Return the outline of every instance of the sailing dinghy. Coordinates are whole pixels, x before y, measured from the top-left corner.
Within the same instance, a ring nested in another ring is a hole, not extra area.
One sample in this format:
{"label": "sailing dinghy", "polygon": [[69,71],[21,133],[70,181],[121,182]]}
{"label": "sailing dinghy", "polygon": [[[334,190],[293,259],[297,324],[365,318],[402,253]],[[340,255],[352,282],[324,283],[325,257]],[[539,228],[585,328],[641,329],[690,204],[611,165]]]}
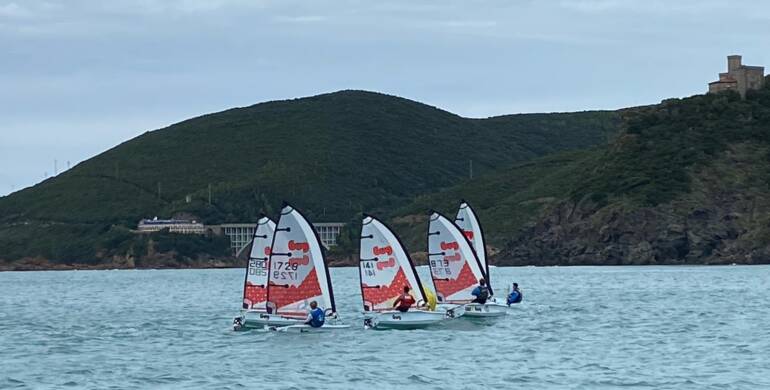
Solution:
{"label": "sailing dinghy", "polygon": [[[486,276],[485,279],[490,292],[490,297],[484,305],[478,304],[472,304],[466,305],[466,311],[468,311],[470,316],[474,316],[474,313],[485,313],[483,312],[500,313],[496,315],[502,315],[506,314],[509,308],[507,305],[497,300],[494,296],[491,280],[490,267],[487,258],[486,246],[484,241],[483,230],[477,216],[468,202],[462,200],[455,221],[456,225],[460,228],[472,247]],[[492,313],[485,316],[494,316]]]}
{"label": "sailing dinghy", "polygon": [[494,317],[508,314],[505,307],[500,307],[490,304],[470,303],[475,298],[471,293],[478,284],[478,280],[482,278],[489,280],[473,248],[463,232],[455,223],[439,213],[433,211],[430,217],[428,233],[428,252],[431,275],[436,289],[438,301],[444,304],[455,304],[464,305],[465,311],[464,315],[470,317]]}
{"label": "sailing dinghy", "polygon": [[[306,218],[296,209],[288,204],[284,203],[274,235],[268,262],[270,271],[267,278],[266,313],[259,316],[258,322],[270,326],[286,326],[282,331],[297,332],[319,332],[350,327],[339,322],[337,314],[329,272],[318,236]],[[304,324],[312,300],[325,310],[326,321],[322,327],[316,328]]]}
{"label": "sailing dinghy", "polygon": [[243,291],[243,299],[241,315],[235,318],[233,322],[235,330],[258,326],[253,319],[266,314],[268,265],[268,259],[276,225],[273,221],[268,218],[263,216],[258,222],[255,230],[249,254],[249,259],[247,265]]}
{"label": "sailing dinghy", "polygon": [[395,310],[393,304],[403,291],[404,286],[409,286],[418,304],[426,302],[425,292],[414,265],[399,239],[385,224],[372,216],[364,215],[360,240],[359,268],[364,314],[364,327],[376,329],[412,329],[421,328],[454,318],[456,313],[452,310],[432,311],[417,307],[412,308],[406,312]]}

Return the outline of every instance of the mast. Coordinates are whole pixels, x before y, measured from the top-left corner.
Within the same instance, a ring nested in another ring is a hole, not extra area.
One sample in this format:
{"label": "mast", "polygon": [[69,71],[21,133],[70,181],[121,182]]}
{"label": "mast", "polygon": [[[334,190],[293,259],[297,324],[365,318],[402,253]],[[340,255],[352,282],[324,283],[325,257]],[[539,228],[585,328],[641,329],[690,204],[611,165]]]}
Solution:
{"label": "mast", "polygon": [[478,218],[473,209],[467,201],[461,200],[457,215],[455,222],[461,229],[470,243],[474,251],[477,256],[486,276],[487,284],[491,292],[492,288],[491,286],[489,265],[483,230]]}
{"label": "mast", "polygon": [[260,304],[266,303],[266,299],[268,279],[268,259],[276,225],[268,218],[262,215],[254,229],[253,239],[251,240],[244,281],[242,307],[245,309],[251,309]]}

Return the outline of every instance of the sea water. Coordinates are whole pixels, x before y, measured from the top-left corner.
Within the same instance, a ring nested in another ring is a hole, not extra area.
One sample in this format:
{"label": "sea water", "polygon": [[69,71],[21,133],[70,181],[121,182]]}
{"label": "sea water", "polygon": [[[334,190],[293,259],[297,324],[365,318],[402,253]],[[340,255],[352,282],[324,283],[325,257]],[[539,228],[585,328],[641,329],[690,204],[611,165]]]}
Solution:
{"label": "sea water", "polygon": [[[377,389],[597,389],[622,388],[691,389],[770,389],[770,266],[735,266],[731,267],[605,267],[493,268],[493,286],[498,295],[503,295],[509,282],[518,281],[524,292],[524,302],[516,306],[507,317],[482,321],[459,319],[432,329],[400,331],[366,331],[362,329],[361,302],[356,268],[339,268],[331,271],[339,313],[352,328],[328,334],[289,334],[263,331],[233,332],[230,325],[240,306],[244,270],[180,270],[13,272],[0,273],[0,388],[130,388]],[[419,271],[428,281],[425,268]]]}

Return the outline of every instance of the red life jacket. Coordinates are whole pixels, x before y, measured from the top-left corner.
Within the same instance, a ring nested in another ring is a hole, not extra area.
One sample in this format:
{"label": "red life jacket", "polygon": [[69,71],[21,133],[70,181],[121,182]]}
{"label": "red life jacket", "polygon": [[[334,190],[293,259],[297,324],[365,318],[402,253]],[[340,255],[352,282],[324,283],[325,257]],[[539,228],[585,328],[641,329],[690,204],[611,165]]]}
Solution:
{"label": "red life jacket", "polygon": [[399,304],[398,307],[401,308],[410,308],[415,302],[415,300],[411,295],[407,294],[402,294],[400,298]]}

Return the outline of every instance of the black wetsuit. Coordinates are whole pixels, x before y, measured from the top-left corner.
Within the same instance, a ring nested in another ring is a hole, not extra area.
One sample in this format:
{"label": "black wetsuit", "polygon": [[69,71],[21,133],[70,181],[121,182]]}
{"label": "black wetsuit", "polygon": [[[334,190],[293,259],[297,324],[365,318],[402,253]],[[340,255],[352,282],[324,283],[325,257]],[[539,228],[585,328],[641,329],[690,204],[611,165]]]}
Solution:
{"label": "black wetsuit", "polygon": [[489,297],[490,293],[488,286],[484,285],[478,285],[473,291],[472,295],[477,297],[470,302],[473,303],[485,304]]}

